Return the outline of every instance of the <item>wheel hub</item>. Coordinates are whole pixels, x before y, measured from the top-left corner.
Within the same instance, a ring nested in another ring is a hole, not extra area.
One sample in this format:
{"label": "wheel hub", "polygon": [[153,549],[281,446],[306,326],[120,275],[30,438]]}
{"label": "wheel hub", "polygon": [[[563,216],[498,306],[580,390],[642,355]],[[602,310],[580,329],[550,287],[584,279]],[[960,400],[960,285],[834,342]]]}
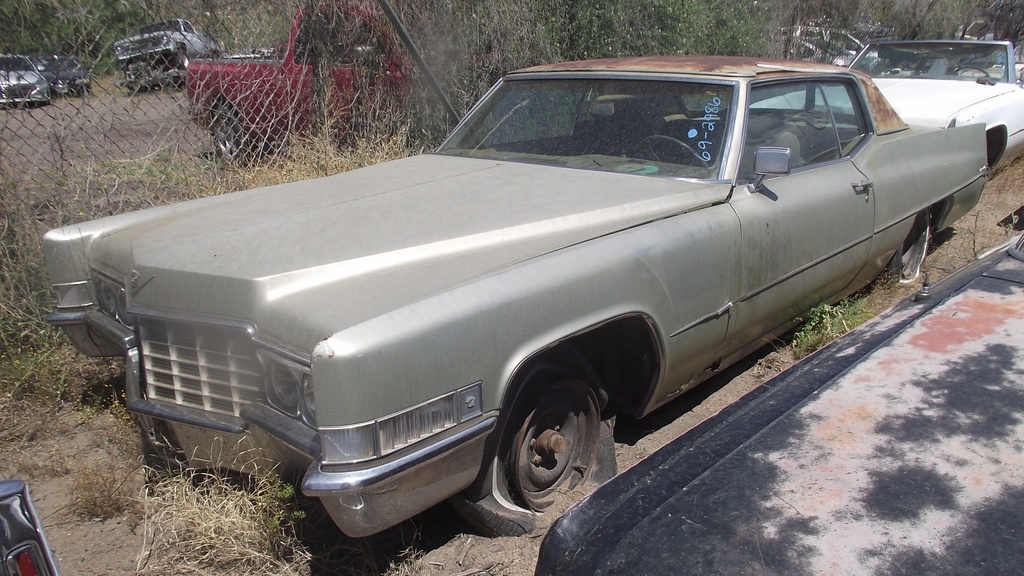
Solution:
{"label": "wheel hub", "polygon": [[558,490],[573,488],[585,475],[595,456],[600,423],[596,399],[591,389],[579,381],[569,380],[558,383],[541,397],[533,411],[529,413],[516,435],[510,473],[518,494],[527,506],[536,511],[541,511],[552,503],[550,496]]}

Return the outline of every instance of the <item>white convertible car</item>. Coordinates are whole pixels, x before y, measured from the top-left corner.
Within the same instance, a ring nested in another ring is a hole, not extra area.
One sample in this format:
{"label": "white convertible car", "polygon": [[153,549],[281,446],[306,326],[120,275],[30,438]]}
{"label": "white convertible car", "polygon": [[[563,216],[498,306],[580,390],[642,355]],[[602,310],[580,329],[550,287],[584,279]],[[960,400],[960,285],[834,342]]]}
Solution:
{"label": "white convertible car", "polygon": [[946,40],[886,41],[869,44],[858,56],[850,68],[869,74],[906,123],[942,127],[949,127],[973,123],[985,123],[987,133],[987,158],[990,166],[1008,162],[1024,152],[1024,88],[1015,83],[1013,44],[1003,41]]}

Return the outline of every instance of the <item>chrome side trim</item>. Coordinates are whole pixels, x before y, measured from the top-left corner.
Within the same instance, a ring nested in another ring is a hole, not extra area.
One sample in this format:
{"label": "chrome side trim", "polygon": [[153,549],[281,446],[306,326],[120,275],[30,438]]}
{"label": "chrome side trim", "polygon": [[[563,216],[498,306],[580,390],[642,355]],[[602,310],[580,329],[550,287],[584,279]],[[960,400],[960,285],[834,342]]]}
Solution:
{"label": "chrome side trim", "polygon": [[672,333],[669,337],[674,337],[679,335],[696,326],[708,321],[722,316],[728,313],[733,306],[733,302],[727,302],[724,306],[717,310],[707,314],[693,321]]}
{"label": "chrome side trim", "polygon": [[802,266],[769,283],[766,284],[736,299],[736,303],[741,303],[751,299],[766,291],[771,289],[816,266],[826,261],[858,246],[872,239],[872,235],[868,234],[858,238],[852,242],[818,258],[813,261]]}
{"label": "chrome side trim", "polygon": [[319,497],[337,525],[347,534],[354,537],[367,536],[388,528],[456,494],[470,485],[478,474],[484,459],[484,446],[489,434],[496,427],[497,415],[482,418],[420,449],[370,467],[364,466],[347,470],[324,470],[319,461],[313,463],[309,468],[302,483],[302,490],[305,495]]}

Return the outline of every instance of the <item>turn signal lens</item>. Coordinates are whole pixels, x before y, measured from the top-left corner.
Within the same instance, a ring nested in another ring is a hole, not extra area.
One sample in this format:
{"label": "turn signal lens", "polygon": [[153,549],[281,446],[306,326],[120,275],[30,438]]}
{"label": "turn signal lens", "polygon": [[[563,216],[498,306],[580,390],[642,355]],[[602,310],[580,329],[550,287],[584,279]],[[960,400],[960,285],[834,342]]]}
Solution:
{"label": "turn signal lens", "polygon": [[387,455],[482,414],[480,399],[481,383],[478,382],[381,419],[345,427],[320,428],[323,464],[335,464],[352,463]]}

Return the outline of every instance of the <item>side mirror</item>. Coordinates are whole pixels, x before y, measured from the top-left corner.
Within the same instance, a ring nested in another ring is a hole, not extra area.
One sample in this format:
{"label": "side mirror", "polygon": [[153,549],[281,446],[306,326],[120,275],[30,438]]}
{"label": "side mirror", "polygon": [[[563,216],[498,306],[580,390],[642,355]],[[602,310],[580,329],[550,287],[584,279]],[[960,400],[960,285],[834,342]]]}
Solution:
{"label": "side mirror", "polygon": [[758,177],[750,186],[752,191],[760,191],[762,182],[766,176],[786,175],[790,173],[791,149],[784,147],[759,147],[755,150],[754,157],[754,172]]}

